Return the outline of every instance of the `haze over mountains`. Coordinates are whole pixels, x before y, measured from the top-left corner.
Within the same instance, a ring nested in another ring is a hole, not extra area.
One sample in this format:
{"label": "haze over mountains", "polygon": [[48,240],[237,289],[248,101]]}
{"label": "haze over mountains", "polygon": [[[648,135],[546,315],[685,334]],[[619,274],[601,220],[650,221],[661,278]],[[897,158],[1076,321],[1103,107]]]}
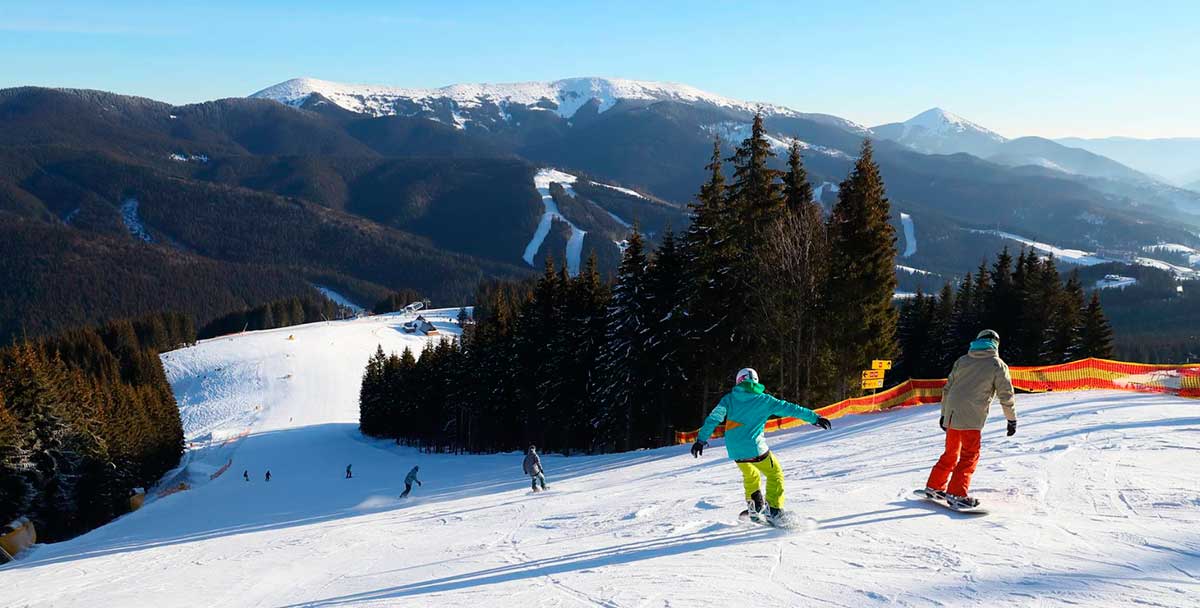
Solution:
{"label": "haze over mountains", "polygon": [[[1041,138],[1008,139],[938,108],[906,121],[869,129],[840,117],[721,97],[686,85],[600,78],[574,78],[550,82],[415,89],[350,85],[305,78],[286,81],[243,98],[180,106],[96,91],[24,87],[0,91],[0,211],[6,244],[22,247],[0,269],[0,280],[20,288],[0,300],[0,336],[172,306],[208,319],[237,307],[328,285],[366,306],[392,289],[415,288],[452,305],[466,301],[479,278],[538,273],[545,259],[596,254],[602,269],[612,270],[634,222],[655,241],[666,230],[687,228],[687,206],[699,188],[715,136],[728,154],[746,135],[755,111],[762,111],[779,167],[790,142],[800,142],[814,190],[828,209],[865,138],[873,138],[895,215],[902,290],[931,289],[1022,239],[1068,249],[1176,264],[1185,273],[1189,261],[1142,250],[1161,243],[1200,249],[1200,196],[1104,156]],[[552,168],[569,177],[534,183]],[[132,275],[115,285],[101,278]],[[149,290],[140,281],[170,286]]]}

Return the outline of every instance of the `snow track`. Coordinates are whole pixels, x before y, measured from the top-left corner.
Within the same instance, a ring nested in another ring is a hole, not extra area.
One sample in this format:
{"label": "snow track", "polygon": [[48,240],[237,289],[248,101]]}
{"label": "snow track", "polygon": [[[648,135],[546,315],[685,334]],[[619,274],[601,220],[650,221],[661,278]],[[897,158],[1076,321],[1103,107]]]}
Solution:
{"label": "snow track", "polygon": [[577,196],[571,186],[576,181],[577,177],[552,169],[541,169],[535,174],[534,185],[541,197],[545,210],[532,238],[526,247],[523,257],[524,261],[532,267],[534,263],[534,258],[541,247],[555,220],[563,221],[570,227],[571,233],[566,246],[565,256],[569,274],[574,276],[579,274],[581,257],[584,239],[586,232],[578,228],[560,213],[551,193],[550,188],[551,183],[559,183],[567,194],[573,198]]}
{"label": "snow track", "polygon": [[[908,497],[942,450],[935,406],[838,419],[829,433],[805,427],[767,437],[787,473],[788,507],[818,522],[815,530],[791,533],[736,522],[742,505],[740,476],[717,440],[701,460],[690,457],[685,446],[593,457],[544,456],[550,491],[532,495],[516,454],[461,456],[429,454],[362,437],[356,430],[358,388],[363,365],[378,343],[386,350],[419,349],[427,339],[400,332],[404,316],[391,315],[227,336],[164,355],[170,378],[188,414],[188,438],[223,437],[249,425],[250,434],[234,446],[230,473],[163,499],[73,541],[40,547],[0,570],[6,607],[184,606],[282,607],[409,606],[763,606],[1194,606],[1200,590],[1200,471],[1193,465],[1200,450],[1200,402],[1159,395],[1106,391],[1018,396],[1019,434],[1007,439],[998,407],[983,434],[984,451],[972,490],[992,511],[985,517],[962,515]],[[397,500],[404,474],[415,463],[424,482],[406,502]],[[457,310],[424,312],[449,334]],[[193,455],[197,464],[225,462],[202,446]],[[342,478],[348,463],[354,463],[354,479]]]}
{"label": "snow track", "polygon": [[910,214],[901,212],[900,217],[902,224],[905,241],[905,249],[901,255],[906,258],[914,255],[917,251],[917,243],[915,235],[915,229],[913,220]]}

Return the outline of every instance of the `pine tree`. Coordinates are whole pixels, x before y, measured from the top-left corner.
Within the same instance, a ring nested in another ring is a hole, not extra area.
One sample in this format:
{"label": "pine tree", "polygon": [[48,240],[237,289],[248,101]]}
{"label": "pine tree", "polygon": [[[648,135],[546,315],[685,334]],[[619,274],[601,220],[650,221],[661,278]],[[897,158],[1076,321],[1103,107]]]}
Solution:
{"label": "pine tree", "polygon": [[890,209],[878,167],[874,162],[870,141],[865,139],[860,156],[850,175],[841,184],[829,227],[831,250],[828,289],[829,320],[833,335],[835,374],[843,395],[850,393],[859,376],[859,371],[873,359],[890,359],[894,355],[897,312],[891,302],[897,283],[895,275],[895,233],[889,221]]}
{"label": "pine tree", "polygon": [[648,361],[654,363],[649,367],[644,394],[648,411],[652,413],[655,424],[654,436],[665,444],[672,440],[668,429],[685,427],[692,422],[692,409],[686,398],[690,375],[687,363],[688,323],[686,304],[687,287],[685,259],[672,231],[668,229],[662,236],[661,243],[649,267],[647,278],[648,311],[647,318],[651,321],[644,334]]}
{"label": "pine tree", "polygon": [[637,447],[646,439],[643,433],[644,413],[640,407],[649,362],[644,334],[651,324],[647,275],[647,261],[641,236],[635,227],[617,274],[608,311],[605,346],[600,358],[598,393],[604,408],[596,425],[606,430],[607,440],[624,451]]}
{"label": "pine tree", "polygon": [[1065,363],[1077,358],[1077,351],[1081,342],[1082,317],[1084,310],[1084,295],[1077,269],[1071,273],[1065,286],[1054,304],[1054,312],[1051,318],[1050,336],[1047,363]]}
{"label": "pine tree", "polygon": [[711,160],[706,167],[710,177],[702,187],[692,208],[691,222],[684,244],[684,256],[687,261],[687,309],[689,313],[689,334],[688,367],[695,370],[689,389],[689,398],[694,402],[695,414],[691,424],[698,424],[712,406],[717,390],[736,356],[729,347],[735,330],[730,318],[741,308],[741,298],[736,277],[739,252],[733,237],[731,211],[728,207],[719,140],[714,140]]}
{"label": "pine tree", "polygon": [[1102,309],[1098,292],[1093,292],[1092,297],[1087,307],[1084,311],[1077,352],[1079,358],[1093,357],[1098,358],[1113,358],[1113,333],[1108,321]]}

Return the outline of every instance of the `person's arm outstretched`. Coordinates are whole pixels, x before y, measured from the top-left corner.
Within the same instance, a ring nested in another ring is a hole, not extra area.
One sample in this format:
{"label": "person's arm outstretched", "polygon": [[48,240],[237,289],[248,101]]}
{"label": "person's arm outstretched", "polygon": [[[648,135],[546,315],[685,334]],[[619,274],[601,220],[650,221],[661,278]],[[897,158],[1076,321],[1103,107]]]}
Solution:
{"label": "person's arm outstretched", "polygon": [[832,428],[829,420],[821,416],[811,409],[801,406],[773,396],[764,394],[763,396],[771,400],[771,411],[773,415],[784,417],[788,416],[798,418],[808,423],[824,429]]}

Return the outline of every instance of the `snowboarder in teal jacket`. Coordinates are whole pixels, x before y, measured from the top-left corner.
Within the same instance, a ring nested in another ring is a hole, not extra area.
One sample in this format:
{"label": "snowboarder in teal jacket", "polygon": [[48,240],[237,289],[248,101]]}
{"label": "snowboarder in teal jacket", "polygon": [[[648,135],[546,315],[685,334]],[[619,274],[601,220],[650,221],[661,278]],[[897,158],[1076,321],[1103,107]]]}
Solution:
{"label": "snowboarder in teal jacket", "polygon": [[[742,472],[748,511],[752,517],[763,514],[773,521],[781,515],[784,504],[784,483],[782,470],[776,457],[770,452],[763,436],[765,423],[772,416],[789,416],[798,418],[826,430],[831,428],[830,421],[811,410],[764,393],[766,388],[758,382],[758,374],[753,368],[744,368],[737,373],[733,389],[722,398],[706,419],[691,450],[694,458],[701,455],[717,425],[724,421],[726,448],[729,458],[735,461]],[[765,514],[761,483],[765,474],[767,488]]]}

